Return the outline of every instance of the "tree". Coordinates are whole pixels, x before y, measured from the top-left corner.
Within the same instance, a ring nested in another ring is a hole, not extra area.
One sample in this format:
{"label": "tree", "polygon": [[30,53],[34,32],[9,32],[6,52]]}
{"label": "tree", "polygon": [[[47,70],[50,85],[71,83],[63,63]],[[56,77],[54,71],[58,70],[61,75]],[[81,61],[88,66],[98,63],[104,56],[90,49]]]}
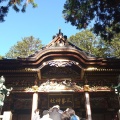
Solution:
{"label": "tree", "polygon": [[3,56],[0,55],[0,59],[3,59]]}
{"label": "tree", "polygon": [[[1,3],[0,10],[0,22],[6,21],[4,19],[5,15],[6,17],[9,11],[10,6],[11,7],[17,12],[19,12],[21,10],[23,12],[25,12],[27,4],[30,4],[28,3],[32,4],[32,5],[34,8],[38,6],[37,5],[34,1],[35,0],[0,0],[0,5]],[[4,1],[4,5],[3,3]]]}
{"label": "tree", "polygon": [[90,30],[84,30],[78,33],[74,36],[71,36],[69,39],[70,43],[71,42],[78,47],[83,50],[89,53],[90,54],[95,55],[97,57],[102,57],[106,58],[108,56],[108,52],[106,52],[108,48],[108,47],[105,41],[103,41],[100,37],[96,37]]}
{"label": "tree", "polygon": [[90,23],[94,21],[94,25],[92,29],[94,33],[101,36],[104,40],[111,41],[111,40],[114,36],[115,33],[119,33],[120,31],[120,1],[118,0],[66,0],[63,11],[64,18],[66,22],[70,22],[74,27],[75,25],[77,29],[80,29],[88,27],[90,24]]}
{"label": "tree", "polygon": [[110,44],[111,54],[111,56],[115,57],[120,58],[120,33],[118,34],[116,34],[112,40]]}
{"label": "tree", "polygon": [[41,40],[37,39],[36,39],[32,36],[28,37],[26,37],[22,39],[22,41],[17,42],[17,44],[11,47],[9,51],[5,56],[5,57],[10,58],[25,57],[27,57],[33,54],[37,51],[41,49],[43,46],[41,42]]}

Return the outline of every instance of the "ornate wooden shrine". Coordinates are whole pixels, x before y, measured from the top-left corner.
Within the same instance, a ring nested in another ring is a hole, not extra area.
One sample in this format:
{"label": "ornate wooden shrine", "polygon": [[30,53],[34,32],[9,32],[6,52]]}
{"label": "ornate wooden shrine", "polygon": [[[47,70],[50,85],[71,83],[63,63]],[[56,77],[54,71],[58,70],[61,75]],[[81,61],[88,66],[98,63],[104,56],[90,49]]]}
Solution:
{"label": "ornate wooden shrine", "polygon": [[31,115],[33,95],[34,91],[38,93],[38,108],[42,111],[49,108],[55,104],[59,104],[62,110],[64,110],[68,107],[74,108],[77,114],[82,117],[86,117],[85,94],[86,90],[89,94],[90,98],[90,103],[92,118],[92,120],[112,120],[115,116],[119,108],[118,98],[114,91],[111,87],[118,84],[118,77],[120,73],[120,59],[108,58],[109,59],[98,58],[82,50],[71,43],[67,41],[67,36],[65,36],[60,32],[55,36],[53,38],[52,42],[51,42],[43,48],[36,52],[32,55],[25,58],[9,59],[4,59],[0,60],[0,75],[5,77],[5,84],[8,88],[13,86],[10,96],[6,97],[4,105],[2,110],[4,111],[10,110],[13,114],[13,120],[23,120],[30,119]]}

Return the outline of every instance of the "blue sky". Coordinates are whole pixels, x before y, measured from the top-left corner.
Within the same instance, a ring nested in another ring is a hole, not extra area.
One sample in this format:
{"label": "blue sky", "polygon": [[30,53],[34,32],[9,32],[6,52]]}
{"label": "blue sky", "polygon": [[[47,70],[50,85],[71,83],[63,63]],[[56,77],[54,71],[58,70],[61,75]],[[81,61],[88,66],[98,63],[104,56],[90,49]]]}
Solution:
{"label": "blue sky", "polygon": [[21,41],[24,37],[34,36],[35,38],[39,38],[45,46],[51,42],[52,38],[53,35],[57,35],[55,34],[58,33],[59,29],[60,28],[63,34],[68,36],[68,38],[72,35],[74,35],[80,31],[76,29],[77,28],[73,26],[69,23],[65,23],[65,21],[62,14],[63,6],[66,0],[36,0],[36,2],[38,5],[38,7],[34,9],[33,9],[31,5],[28,5],[26,11],[26,13],[20,13],[22,12],[17,13],[13,10],[11,8],[8,14],[6,18],[5,16],[5,22],[1,23],[0,24],[0,55],[4,56],[10,49],[13,45],[17,44],[17,41]]}

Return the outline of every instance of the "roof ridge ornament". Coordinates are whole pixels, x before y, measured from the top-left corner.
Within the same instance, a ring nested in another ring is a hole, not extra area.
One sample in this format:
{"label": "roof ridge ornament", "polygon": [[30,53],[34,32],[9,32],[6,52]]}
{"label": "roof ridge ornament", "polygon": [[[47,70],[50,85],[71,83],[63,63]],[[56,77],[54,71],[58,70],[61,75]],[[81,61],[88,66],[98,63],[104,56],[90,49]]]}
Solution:
{"label": "roof ridge ornament", "polygon": [[59,29],[59,32],[55,35],[53,35],[52,39],[56,38],[54,37],[59,37],[64,39],[66,42],[67,38],[67,35],[64,35],[63,37],[63,32],[62,34],[61,29]]}
{"label": "roof ridge ornament", "polygon": [[61,34],[61,29],[59,29],[59,34]]}
{"label": "roof ridge ornament", "polygon": [[59,36],[62,38],[63,36],[63,32],[62,34],[61,29],[59,29],[59,33],[56,35]]}

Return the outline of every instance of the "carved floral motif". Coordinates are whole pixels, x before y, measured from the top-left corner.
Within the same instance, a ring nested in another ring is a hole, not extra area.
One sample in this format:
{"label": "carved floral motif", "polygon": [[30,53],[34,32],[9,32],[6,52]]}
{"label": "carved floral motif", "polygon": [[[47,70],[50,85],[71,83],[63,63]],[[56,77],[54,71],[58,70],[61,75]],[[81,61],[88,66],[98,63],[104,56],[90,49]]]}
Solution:
{"label": "carved floral motif", "polygon": [[[86,91],[85,86],[83,85],[77,85],[76,82],[71,82],[71,80],[57,81],[50,81],[48,80],[47,82],[43,82],[41,85],[37,86],[36,85],[31,87],[30,89],[29,87],[24,90],[27,92],[43,92],[58,91],[70,91],[77,92]],[[87,88],[87,91],[93,91],[91,92],[98,91],[111,91],[111,88],[107,86],[97,86],[91,87],[90,85],[88,90]]]}

